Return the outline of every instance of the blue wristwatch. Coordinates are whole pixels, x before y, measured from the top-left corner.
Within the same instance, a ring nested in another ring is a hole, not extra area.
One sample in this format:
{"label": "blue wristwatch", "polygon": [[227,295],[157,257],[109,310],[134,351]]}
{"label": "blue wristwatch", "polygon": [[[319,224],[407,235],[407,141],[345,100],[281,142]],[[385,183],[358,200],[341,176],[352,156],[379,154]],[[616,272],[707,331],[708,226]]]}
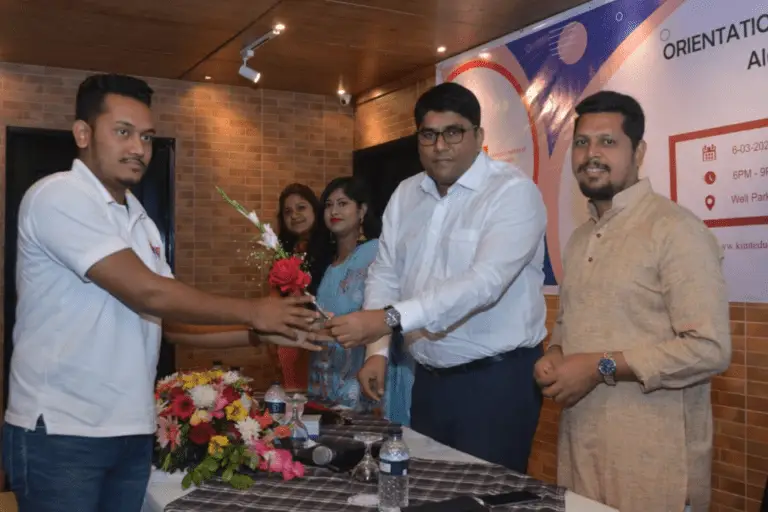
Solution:
{"label": "blue wristwatch", "polygon": [[611,386],[615,386],[616,382],[615,379],[616,367],[616,363],[613,357],[609,353],[605,353],[603,357],[599,360],[598,367],[598,371],[602,376],[605,383]]}

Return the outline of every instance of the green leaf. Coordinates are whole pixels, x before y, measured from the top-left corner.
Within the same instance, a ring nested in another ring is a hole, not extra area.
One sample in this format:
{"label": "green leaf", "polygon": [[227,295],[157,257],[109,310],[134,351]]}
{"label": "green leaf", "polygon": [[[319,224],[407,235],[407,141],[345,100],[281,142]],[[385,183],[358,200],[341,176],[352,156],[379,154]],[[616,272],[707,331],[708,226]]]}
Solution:
{"label": "green leaf", "polygon": [[209,457],[207,457],[203,462],[204,467],[207,469],[212,472],[216,472],[219,468],[219,463],[216,459]]}
{"label": "green leaf", "polygon": [[230,482],[232,479],[234,475],[234,470],[231,468],[229,468],[223,472],[222,476],[222,480],[225,482]]}
{"label": "green leaf", "polygon": [[195,485],[199,487],[203,481],[202,476],[198,471],[194,471],[192,474],[192,479]]}
{"label": "green leaf", "polygon": [[167,472],[169,470],[171,463],[171,455],[169,452],[164,459],[162,469]]}
{"label": "green leaf", "polygon": [[187,473],[183,479],[182,482],[182,487],[184,490],[188,489],[191,485],[193,480],[192,479],[192,475],[191,473]]}
{"label": "green leaf", "polygon": [[234,488],[240,490],[245,490],[251,487],[254,482],[252,478],[248,476],[239,474],[234,474],[229,483]]}
{"label": "green leaf", "polygon": [[231,454],[229,459],[231,463],[239,465],[241,460],[241,454],[236,451],[232,451],[234,452]]}

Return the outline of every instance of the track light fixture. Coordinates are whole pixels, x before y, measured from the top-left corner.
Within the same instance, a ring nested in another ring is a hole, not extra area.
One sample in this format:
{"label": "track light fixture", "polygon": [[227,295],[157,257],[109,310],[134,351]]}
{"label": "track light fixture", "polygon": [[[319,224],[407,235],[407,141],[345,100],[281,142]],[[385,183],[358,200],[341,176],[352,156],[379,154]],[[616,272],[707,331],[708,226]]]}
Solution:
{"label": "track light fixture", "polygon": [[261,76],[260,72],[252,69],[246,65],[247,60],[244,60],[243,65],[239,68],[239,73],[241,76],[254,83],[258,82]]}
{"label": "track light fixture", "polygon": [[271,31],[265,34],[243,48],[240,53],[243,60],[243,63],[239,70],[240,75],[253,83],[257,83],[261,77],[261,73],[251,68],[247,64],[248,60],[254,56],[254,50],[280,34],[285,30],[285,25],[278,23],[273,27]]}

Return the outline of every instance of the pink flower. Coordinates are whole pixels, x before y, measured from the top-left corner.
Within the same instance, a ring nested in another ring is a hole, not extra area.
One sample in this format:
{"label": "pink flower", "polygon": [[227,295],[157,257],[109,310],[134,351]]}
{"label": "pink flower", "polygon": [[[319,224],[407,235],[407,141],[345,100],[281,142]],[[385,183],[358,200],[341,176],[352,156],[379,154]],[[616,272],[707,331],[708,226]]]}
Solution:
{"label": "pink flower", "polygon": [[225,413],[224,409],[229,403],[226,397],[221,392],[217,397],[214,405],[214,409],[210,416],[220,419],[225,417]]}
{"label": "pink flower", "polygon": [[279,449],[272,449],[263,454],[260,466],[261,470],[265,471],[281,473],[284,480],[290,480],[296,477],[302,477],[305,473],[305,468],[301,463],[293,461],[290,451]]}
{"label": "pink flower", "polygon": [[160,416],[157,421],[158,427],[157,432],[158,442],[163,449],[170,444],[172,452],[174,450],[180,445],[181,439],[181,433],[179,425],[175,419],[170,419]]}

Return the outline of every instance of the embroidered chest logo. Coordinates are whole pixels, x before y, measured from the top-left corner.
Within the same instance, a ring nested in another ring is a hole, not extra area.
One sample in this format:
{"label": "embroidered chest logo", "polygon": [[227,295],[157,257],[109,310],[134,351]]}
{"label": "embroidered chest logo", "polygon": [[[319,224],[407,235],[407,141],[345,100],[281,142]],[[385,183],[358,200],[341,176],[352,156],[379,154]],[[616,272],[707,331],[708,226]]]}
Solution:
{"label": "embroidered chest logo", "polygon": [[160,246],[154,246],[154,245],[150,243],[150,247],[153,253],[157,259],[159,259],[161,255],[161,250]]}

